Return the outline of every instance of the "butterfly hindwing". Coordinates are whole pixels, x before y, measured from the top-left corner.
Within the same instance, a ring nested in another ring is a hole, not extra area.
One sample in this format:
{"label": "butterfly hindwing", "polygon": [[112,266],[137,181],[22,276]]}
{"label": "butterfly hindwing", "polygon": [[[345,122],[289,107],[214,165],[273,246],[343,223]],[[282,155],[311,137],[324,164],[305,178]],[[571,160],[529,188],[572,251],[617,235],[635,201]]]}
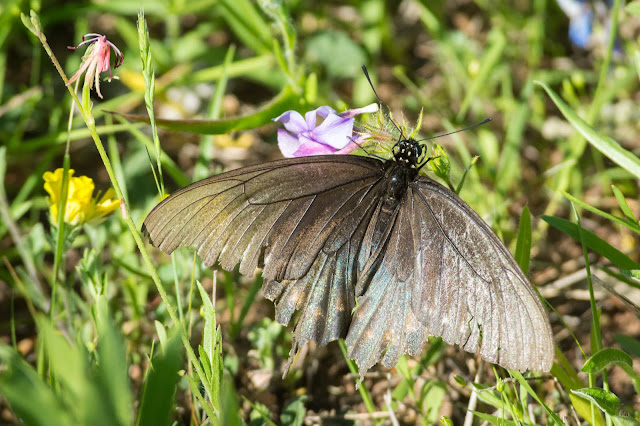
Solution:
{"label": "butterfly hindwing", "polygon": [[550,328],[537,294],[522,273],[509,252],[477,214],[455,194],[429,178],[420,177],[410,187],[390,227],[388,242],[380,263],[365,293],[359,299],[346,340],[348,355],[356,361],[361,371],[366,371],[380,360],[387,367],[392,367],[403,354],[416,355],[422,351],[427,335],[441,336],[448,344],[457,344],[471,352],[478,352],[487,360],[515,370],[535,369],[548,372],[553,358],[553,342]]}
{"label": "butterfly hindwing", "polygon": [[415,262],[416,247],[412,227],[412,210],[409,199],[405,199],[397,208],[388,225],[386,243],[381,249],[381,258],[364,294],[358,298],[358,302],[346,340],[348,356],[357,362],[362,377],[367,370],[380,361],[387,367],[393,367],[402,354],[418,355],[422,352],[428,334],[426,328],[418,320],[413,312],[411,302],[416,285]]}
{"label": "butterfly hindwing", "polygon": [[[417,256],[418,284],[413,294],[412,309],[431,334],[442,336],[447,343],[461,345],[469,352],[479,352],[484,359],[514,370],[534,369],[540,371],[549,371],[553,358],[553,341],[550,327],[538,295],[520,269],[510,253],[485,222],[463,201],[451,191],[429,178],[421,176],[413,187],[413,203],[416,211],[414,229],[421,230],[420,246],[423,252]],[[432,247],[441,248],[434,254]]]}

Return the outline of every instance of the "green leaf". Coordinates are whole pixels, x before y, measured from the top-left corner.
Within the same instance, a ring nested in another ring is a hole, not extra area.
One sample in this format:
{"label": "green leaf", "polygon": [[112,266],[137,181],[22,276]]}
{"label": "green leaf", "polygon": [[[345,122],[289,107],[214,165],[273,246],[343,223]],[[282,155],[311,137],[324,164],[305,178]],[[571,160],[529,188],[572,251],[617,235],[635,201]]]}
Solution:
{"label": "green leaf", "polygon": [[326,68],[327,73],[334,78],[354,78],[361,75],[361,68],[362,64],[367,63],[368,59],[363,49],[350,38],[346,33],[335,30],[320,33],[312,37],[307,41],[306,46],[305,59],[312,64],[319,64]]}
{"label": "green leaf", "polygon": [[625,11],[630,14],[640,17],[640,2],[629,2],[625,7]]}
{"label": "green leaf", "polygon": [[445,398],[447,391],[445,384],[438,380],[432,380],[425,383],[420,392],[420,399],[422,402],[422,408],[421,412],[428,424],[434,424],[437,422],[439,413]]}
{"label": "green leaf", "polygon": [[611,364],[615,364],[624,370],[633,382],[636,392],[640,393],[640,376],[634,371],[632,358],[626,353],[620,350],[613,348],[607,348],[597,352],[588,359],[582,368],[582,371],[588,373],[593,374],[601,371]]}
{"label": "green leaf", "polygon": [[215,309],[210,299],[208,294],[199,281],[196,282],[203,304],[202,306],[204,317],[204,322],[203,341],[199,348],[200,354],[200,361],[207,375],[207,378],[202,378],[207,393],[215,409],[219,411],[221,402],[220,395],[222,385],[223,371],[222,348],[222,335],[219,326],[216,326],[216,320]]}
{"label": "green leaf", "polygon": [[196,283],[199,291],[202,302],[202,306],[204,317],[203,344],[202,345],[210,360],[212,358],[214,347],[214,334],[216,327],[215,309],[207,292],[198,280]]}
{"label": "green leaf", "polygon": [[[290,86],[286,86],[279,94],[268,103],[252,114],[240,117],[221,120],[175,120],[156,118],[157,126],[165,129],[182,131],[199,134],[226,134],[235,131],[254,129],[269,124],[272,120],[288,110],[304,108],[305,106],[304,97],[300,94],[295,92]],[[135,121],[149,123],[149,116],[144,116],[132,114],[120,114],[126,118]]]}
{"label": "green leaf", "polygon": [[[105,384],[100,380],[95,378],[95,365],[90,364],[88,355],[84,348],[77,345],[71,345],[45,317],[37,317],[39,334],[50,361],[49,363],[52,376],[56,378],[60,386],[64,391],[61,396],[74,419],[74,424],[108,425],[118,425],[120,420],[114,412],[114,407],[108,403],[114,397],[108,394],[109,389],[105,388]],[[125,424],[130,424],[128,420]]]}
{"label": "green leaf", "polygon": [[174,327],[170,332],[167,342],[151,361],[148,374],[144,384],[144,390],[138,413],[137,425],[141,426],[152,425],[171,425],[177,383],[180,377],[178,373],[183,365],[182,346],[178,330]]}
{"label": "green leaf", "polygon": [[604,412],[610,415],[618,415],[619,399],[615,394],[600,388],[583,388],[581,389],[571,390],[571,393],[578,395],[594,403]]}
{"label": "green leaf", "polygon": [[11,347],[0,343],[0,389],[0,394],[9,404],[12,410],[24,425],[60,425],[73,424],[68,412],[61,402],[52,391],[42,380],[34,368],[24,361],[20,355]]}
{"label": "green leaf", "polygon": [[523,375],[519,371],[509,370],[510,375],[514,377],[523,388],[540,404],[547,413],[549,417],[549,419],[555,421],[559,426],[564,424],[558,415],[547,406],[538,395],[531,387],[528,381],[524,379]]}
{"label": "green leaf", "polygon": [[306,411],[304,403],[307,399],[307,395],[302,395],[295,399],[285,407],[280,417],[281,423],[284,426],[302,426],[304,422]]}
{"label": "green leaf", "polygon": [[267,406],[259,402],[253,402],[243,396],[243,399],[249,404],[252,409],[249,417],[249,421],[248,426],[263,426],[267,425],[272,426],[278,426],[271,420],[271,416],[273,415]]}
{"label": "green leaf", "polygon": [[240,417],[239,412],[240,408],[238,402],[238,397],[233,383],[233,379],[229,374],[225,374],[222,383],[222,390],[220,394],[221,399],[220,408],[221,412],[220,419],[220,424],[226,426],[239,426],[243,425],[242,419]]}
{"label": "green leaf", "polygon": [[613,348],[606,348],[608,349],[603,349],[597,352],[586,361],[581,370],[586,373],[593,374],[600,372],[611,364],[616,364],[618,365],[625,364],[630,367],[633,365],[631,357],[623,351]]}
{"label": "green leaf", "polygon": [[[583,228],[582,232],[583,242],[588,248],[602,255],[622,269],[629,270],[640,269],[640,264],[633,261],[627,256],[590,231]],[[552,216],[543,216],[541,218],[555,228],[563,232],[578,241],[580,241],[578,225],[563,218]]]}
{"label": "green leaf", "polygon": [[[555,377],[566,390],[578,389],[584,386],[577,374],[562,352],[556,347],[556,358],[559,362],[554,362],[550,374]],[[576,395],[569,393],[569,396],[574,409],[583,417],[586,418],[593,419],[593,425],[598,426],[603,426],[605,423],[600,413],[596,412],[594,417],[591,413],[591,404],[584,399]]]}
{"label": "green leaf", "polygon": [[199,357],[200,355],[199,361],[202,366],[204,374],[205,374],[207,380],[209,380],[211,376],[211,362],[208,355],[206,351],[202,345],[198,346]]}
{"label": "green leaf", "polygon": [[590,142],[593,147],[597,149],[614,162],[640,179],[640,160],[637,156],[621,147],[616,141],[609,137],[600,135],[587,123],[583,120],[550,88],[544,82],[536,81],[535,83],[542,87],[547,93],[565,117],[572,125],[578,131]]}
{"label": "green leaf", "polygon": [[611,416],[613,424],[613,425],[618,426],[636,426],[640,425],[640,422],[634,418],[620,415],[613,415],[615,416]]}
{"label": "green leaf", "polygon": [[391,395],[393,400],[402,400],[409,394],[409,390],[413,387],[414,383],[411,372],[408,365],[406,356],[401,356],[396,365],[396,369],[400,374],[403,378],[394,389]]}
{"label": "green leaf", "polygon": [[161,348],[164,350],[166,346],[168,341],[166,329],[162,323],[156,320],[155,323],[156,333],[157,333]]}
{"label": "green leaf", "polygon": [[531,228],[531,221],[529,208],[525,206],[521,214],[515,255],[515,259],[525,275],[527,275],[529,268],[531,244],[532,244]]}
{"label": "green leaf", "polygon": [[215,336],[215,345],[213,355],[211,362],[210,397],[216,410],[220,410],[220,394],[223,385],[224,369],[224,363],[222,355],[222,334],[220,325],[218,325]]}
{"label": "green leaf", "polygon": [[454,426],[454,424],[450,418],[446,416],[442,416],[440,419],[440,423],[441,422],[443,426]]}

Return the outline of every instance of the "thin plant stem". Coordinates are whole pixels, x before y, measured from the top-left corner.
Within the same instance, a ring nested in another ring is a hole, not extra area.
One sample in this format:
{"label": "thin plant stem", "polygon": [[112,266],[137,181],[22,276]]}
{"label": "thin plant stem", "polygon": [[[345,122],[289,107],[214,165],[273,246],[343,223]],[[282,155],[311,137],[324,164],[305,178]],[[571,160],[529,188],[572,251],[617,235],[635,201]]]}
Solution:
{"label": "thin plant stem", "polygon": [[[591,273],[590,264],[588,257],[587,247],[584,243],[583,229],[580,222],[580,217],[574,204],[572,201],[571,206],[577,222],[579,235],[585,261],[585,266],[587,274],[587,279],[591,312],[592,312],[592,323],[591,327],[593,335],[591,339],[595,348],[592,348],[591,355],[595,354],[603,348],[602,337],[600,327],[600,314],[596,304]],[[602,369],[602,375],[603,383],[602,385],[603,389],[609,391],[608,376],[606,369]],[[589,374],[588,377],[590,387],[595,387],[596,374]],[[608,413],[605,411],[605,416],[607,425],[611,425],[611,419]],[[594,405],[592,402],[592,410],[594,410]]]}
{"label": "thin plant stem", "polygon": [[[54,254],[54,262],[51,291],[51,301],[49,313],[50,320],[54,322],[58,282],[58,276],[63,256],[64,246],[65,240],[66,224],[64,220],[66,215],[66,206],[69,194],[69,181],[70,159],[69,149],[70,145],[70,134],[72,127],[75,103],[72,101],[70,107],[67,129],[67,137],[65,147],[65,151],[63,159],[63,168],[60,198],[58,205],[57,229],[55,253]],[[74,93],[76,92],[79,84],[79,78],[74,86]]]}
{"label": "thin plant stem", "polygon": [[[76,103],[99,153],[117,197],[121,200],[121,208],[123,219],[129,228],[154,283],[166,307],[169,316],[179,330],[182,343],[186,350],[188,359],[195,369],[198,379],[202,381],[206,388],[210,387],[206,376],[192,348],[182,322],[179,319],[164,288],[142,240],[142,236],[138,228],[131,218],[128,207],[124,202],[119,183],[96,128],[92,113],[82,104],[73,90],[67,86],[72,97]],[[67,82],[66,76],[60,66],[58,61],[46,42],[46,38],[40,30],[40,23],[37,14],[31,10],[31,20],[23,15],[23,22],[41,41],[46,51],[65,82]]]}

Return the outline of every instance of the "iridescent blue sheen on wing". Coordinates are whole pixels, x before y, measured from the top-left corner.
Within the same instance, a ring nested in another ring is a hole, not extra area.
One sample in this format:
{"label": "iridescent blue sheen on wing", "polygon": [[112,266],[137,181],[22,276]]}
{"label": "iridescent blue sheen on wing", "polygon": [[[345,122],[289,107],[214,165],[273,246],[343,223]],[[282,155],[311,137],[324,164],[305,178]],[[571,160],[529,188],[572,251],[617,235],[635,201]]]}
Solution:
{"label": "iridescent blue sheen on wing", "polygon": [[355,360],[362,375],[379,361],[391,368],[403,354],[420,355],[429,335],[442,336],[445,341],[481,355],[485,359],[510,369],[549,371],[553,360],[553,338],[549,322],[537,294],[508,251],[486,223],[454,193],[418,172],[426,164],[424,146],[412,139],[402,139],[394,146],[392,159],[386,161],[360,156],[318,156],[287,159],[227,172],[187,186],[160,203],[143,222],[153,244],[168,253],[183,246],[196,248],[207,267],[217,263],[229,271],[239,264],[241,274],[253,274],[256,268],[263,268],[263,292],[275,305],[277,322],[287,325],[298,310],[291,356],[309,339],[323,345],[339,338],[345,338],[349,356]]}

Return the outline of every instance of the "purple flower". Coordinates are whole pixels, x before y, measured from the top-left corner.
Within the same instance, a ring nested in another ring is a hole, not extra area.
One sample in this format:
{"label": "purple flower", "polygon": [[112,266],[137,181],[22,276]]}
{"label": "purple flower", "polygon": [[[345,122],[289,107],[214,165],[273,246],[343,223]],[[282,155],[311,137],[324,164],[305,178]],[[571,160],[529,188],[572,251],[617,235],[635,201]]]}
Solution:
{"label": "purple flower", "polygon": [[96,91],[100,98],[102,98],[100,87],[100,74],[105,71],[109,71],[109,79],[114,78],[111,71],[110,60],[111,47],[115,51],[116,59],[113,68],[119,67],[123,62],[123,55],[119,49],[112,43],[107,40],[106,36],[94,33],[90,33],[83,36],[83,42],[76,46],[68,46],[69,49],[77,49],[84,45],[95,43],[88,48],[83,57],[81,66],[78,70],[66,84],[67,86],[71,84],[85,72],[85,83],[92,89],[95,80]]}
{"label": "purple flower", "polygon": [[[350,110],[337,114],[335,110],[328,106],[322,106],[312,111],[307,112],[304,117],[296,111],[288,111],[273,120],[283,122],[285,129],[278,129],[278,145],[284,157],[298,157],[311,155],[338,154],[346,154],[356,149],[362,138],[353,139],[354,116],[359,114],[376,112],[378,107],[375,103],[362,108]],[[316,126],[317,122],[317,115],[323,118],[322,123]]]}

